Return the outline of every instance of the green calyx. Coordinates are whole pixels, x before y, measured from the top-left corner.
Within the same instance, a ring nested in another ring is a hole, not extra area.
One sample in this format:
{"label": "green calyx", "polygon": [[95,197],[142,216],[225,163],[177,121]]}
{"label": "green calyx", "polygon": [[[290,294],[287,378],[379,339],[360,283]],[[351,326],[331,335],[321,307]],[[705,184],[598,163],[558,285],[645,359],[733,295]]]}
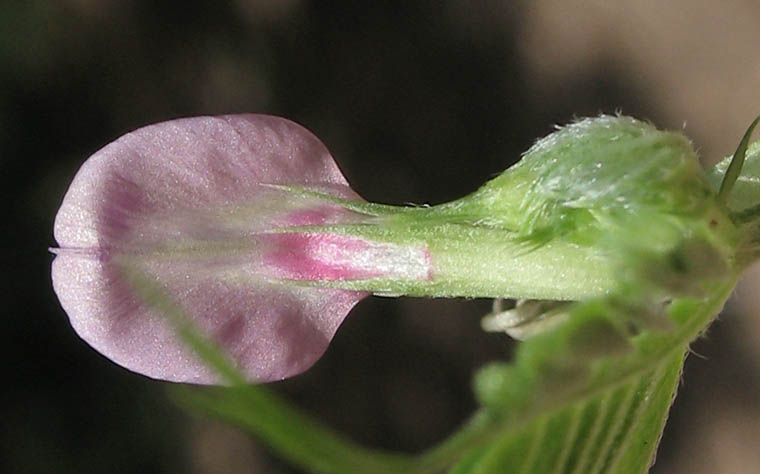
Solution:
{"label": "green calyx", "polygon": [[425,280],[387,280],[382,278],[324,283],[325,285],[389,295],[520,298],[548,300],[581,300],[623,291],[647,281],[666,297],[684,291],[692,295],[694,288],[683,289],[680,282],[704,277],[718,279],[733,271],[740,232],[718,197],[714,184],[702,168],[690,142],[680,134],[660,131],[647,123],[623,116],[603,116],[575,122],[538,141],[523,157],[521,161],[473,193],[461,199],[430,207],[398,207],[344,201],[345,207],[368,216],[362,224],[334,226],[320,230],[362,237],[372,241],[424,247],[430,254],[430,278]]}

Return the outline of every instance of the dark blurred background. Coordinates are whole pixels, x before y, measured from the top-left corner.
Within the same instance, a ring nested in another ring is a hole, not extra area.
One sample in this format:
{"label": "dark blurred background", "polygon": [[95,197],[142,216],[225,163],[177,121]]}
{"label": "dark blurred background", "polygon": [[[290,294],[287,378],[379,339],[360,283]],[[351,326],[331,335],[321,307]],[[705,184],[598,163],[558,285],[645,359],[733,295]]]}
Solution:
{"label": "dark blurred background", "polygon": [[[238,431],[180,410],[168,395],[167,386],[116,367],[77,338],[51,289],[49,272],[53,217],[72,177],[87,156],[120,135],[142,125],[183,116],[244,112],[278,114],[302,123],[326,143],[355,189],[368,200],[389,203],[438,203],[464,195],[512,163],[537,138],[577,116],[619,111],[650,120],[662,128],[685,129],[709,164],[732,152],[746,126],[760,110],[760,9],[753,0],[655,2],[635,0],[612,2],[571,0],[358,2],[281,0],[156,2],[116,0],[0,1],[0,161],[4,211],[1,260],[4,319],[10,323],[0,332],[8,363],[0,391],[0,471],[7,473],[298,473]],[[473,371],[487,361],[508,358],[513,348],[506,337],[481,333],[478,319],[489,310],[488,301],[391,299],[369,298],[353,309],[325,357],[305,375],[276,385],[277,389],[324,421],[365,444],[411,452],[430,446],[462,423],[475,407],[468,382]],[[689,358],[684,383],[670,417],[654,473],[760,473],[760,328],[758,284],[748,277],[721,319],[693,349],[702,356]]]}

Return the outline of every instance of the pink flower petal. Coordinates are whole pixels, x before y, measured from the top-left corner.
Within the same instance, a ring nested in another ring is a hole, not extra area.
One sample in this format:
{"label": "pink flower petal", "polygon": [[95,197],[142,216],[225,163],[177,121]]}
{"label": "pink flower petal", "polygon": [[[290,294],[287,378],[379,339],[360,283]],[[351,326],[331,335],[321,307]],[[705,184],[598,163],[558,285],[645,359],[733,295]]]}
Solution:
{"label": "pink flower petal", "polygon": [[177,337],[165,319],[137,297],[120,272],[118,262],[128,262],[161,284],[201,331],[220,345],[252,381],[278,380],[304,371],[319,358],[348,312],[366,293],[278,283],[264,264],[264,249],[271,249],[272,227],[358,222],[362,216],[327,201],[291,193],[270,184],[305,187],[344,198],[360,199],[349,187],[324,145],[306,129],[284,119],[259,115],[183,118],[146,127],[126,135],[98,151],[83,165],[73,182],[56,217],[55,236],[60,246],[52,268],[54,288],[77,333],[100,352],[126,368],[158,379],[209,384],[218,380]]}

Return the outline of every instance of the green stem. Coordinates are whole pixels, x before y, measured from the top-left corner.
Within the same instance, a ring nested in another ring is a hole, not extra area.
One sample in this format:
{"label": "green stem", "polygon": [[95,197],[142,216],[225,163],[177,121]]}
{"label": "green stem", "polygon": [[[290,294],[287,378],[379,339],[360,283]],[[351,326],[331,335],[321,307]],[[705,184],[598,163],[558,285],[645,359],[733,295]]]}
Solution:
{"label": "green stem", "polygon": [[257,436],[283,457],[308,470],[328,474],[350,474],[359,473],[376,474],[417,472],[414,460],[410,457],[365,448],[337,434],[278,397],[262,386],[242,386],[227,389],[219,388],[204,390],[187,388],[177,392],[178,399],[185,404],[227,421]]}

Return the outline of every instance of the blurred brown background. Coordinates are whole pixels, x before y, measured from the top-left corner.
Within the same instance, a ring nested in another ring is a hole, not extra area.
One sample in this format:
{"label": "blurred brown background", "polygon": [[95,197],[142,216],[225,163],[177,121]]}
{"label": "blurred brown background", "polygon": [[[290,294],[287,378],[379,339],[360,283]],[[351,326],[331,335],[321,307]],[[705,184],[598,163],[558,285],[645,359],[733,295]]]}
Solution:
{"label": "blurred brown background", "polygon": [[[367,199],[387,203],[438,203],[466,194],[516,160],[534,139],[576,116],[619,111],[650,120],[662,128],[685,129],[709,164],[732,152],[747,125],[760,109],[760,7],[755,0],[699,1],[417,1],[378,2],[274,0],[178,3],[117,0],[6,0],[0,3],[0,164],[4,206],[0,290],[5,296],[2,345],[11,351],[0,391],[0,471],[7,473],[223,473],[297,473],[244,435],[217,423],[184,413],[167,396],[166,385],[124,371],[94,352],[73,333],[51,290],[49,272],[53,217],[71,178],[87,156],[114,138],[141,125],[182,116],[256,111],[285,116],[306,125],[328,145],[354,188]],[[506,337],[481,333],[478,323],[490,302],[370,298],[361,303],[347,319],[326,356],[309,372],[276,387],[321,419],[367,444],[405,451],[418,451],[443,438],[475,408],[468,382],[474,369],[488,361],[509,357],[512,347]],[[684,383],[670,417],[654,473],[760,473],[760,294],[749,277],[737,292],[737,297],[688,361]]]}

